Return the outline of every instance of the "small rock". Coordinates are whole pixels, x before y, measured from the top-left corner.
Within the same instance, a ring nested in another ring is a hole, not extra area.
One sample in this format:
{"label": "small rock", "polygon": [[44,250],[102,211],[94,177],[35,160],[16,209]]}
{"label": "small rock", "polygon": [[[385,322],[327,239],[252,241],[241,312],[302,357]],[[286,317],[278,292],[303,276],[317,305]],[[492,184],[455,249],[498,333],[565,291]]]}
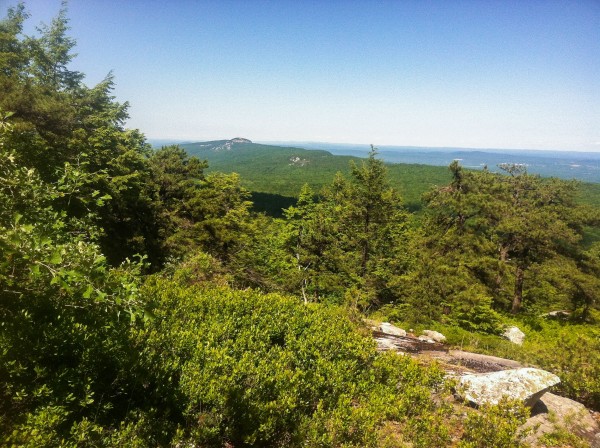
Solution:
{"label": "small rock", "polygon": [[496,404],[504,397],[522,401],[528,406],[533,406],[548,389],[560,382],[559,377],[549,372],[540,369],[528,368],[520,368],[488,373],[466,375],[460,378],[459,383],[458,394],[468,401],[476,405],[480,405],[485,403]]}
{"label": "small rock", "polygon": [[506,329],[502,335],[503,337],[507,339],[511,342],[515,344],[522,345],[525,338],[525,335],[518,327],[512,326]]}
{"label": "small rock", "polygon": [[417,339],[424,342],[429,343],[434,343],[436,342],[432,339],[427,337],[427,336],[422,335],[417,338]]}
{"label": "small rock", "polygon": [[405,337],[407,333],[406,332],[406,331],[387,322],[382,322],[384,323],[381,323],[379,328],[381,332],[391,335],[396,336]]}
{"label": "small rock", "polygon": [[559,310],[555,311],[552,311],[541,315],[541,317],[549,318],[562,319],[566,319],[570,317],[571,313],[567,310]]}
{"label": "small rock", "polygon": [[446,341],[446,337],[442,334],[438,332],[430,330],[423,330],[422,335],[431,340],[435,342],[444,342]]}

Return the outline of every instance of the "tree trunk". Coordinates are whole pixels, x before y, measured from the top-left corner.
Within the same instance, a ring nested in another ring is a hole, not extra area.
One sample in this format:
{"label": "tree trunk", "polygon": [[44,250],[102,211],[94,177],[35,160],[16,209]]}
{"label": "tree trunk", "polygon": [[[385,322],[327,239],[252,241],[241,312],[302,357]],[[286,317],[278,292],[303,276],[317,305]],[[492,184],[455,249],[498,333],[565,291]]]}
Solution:
{"label": "tree trunk", "polygon": [[361,267],[361,277],[365,278],[367,271],[367,266],[369,258],[369,250],[370,252],[369,243],[369,235],[370,217],[370,213],[368,207],[367,210],[364,223],[363,236],[364,240],[363,241]]}
{"label": "tree trunk", "polygon": [[504,267],[507,262],[508,256],[508,248],[500,244],[499,249],[499,258],[498,271],[495,280],[495,287],[494,291],[495,291],[496,298],[500,298],[500,293],[502,289],[502,283],[504,279],[503,272]]}
{"label": "tree trunk", "polygon": [[301,291],[304,302],[304,304],[308,304],[308,299],[306,294],[306,290],[307,280],[304,276],[303,271],[306,272],[309,266],[305,266],[303,270],[302,268],[301,259],[300,254],[301,244],[300,242],[302,238],[303,234],[301,227],[299,230],[298,241],[296,248],[296,254],[295,254],[297,262],[297,268],[300,273],[301,277]]}
{"label": "tree trunk", "polygon": [[517,265],[515,276],[515,284],[514,293],[511,312],[514,314],[518,313],[521,309],[523,296],[523,291],[524,275],[525,271],[523,267],[519,265]]}

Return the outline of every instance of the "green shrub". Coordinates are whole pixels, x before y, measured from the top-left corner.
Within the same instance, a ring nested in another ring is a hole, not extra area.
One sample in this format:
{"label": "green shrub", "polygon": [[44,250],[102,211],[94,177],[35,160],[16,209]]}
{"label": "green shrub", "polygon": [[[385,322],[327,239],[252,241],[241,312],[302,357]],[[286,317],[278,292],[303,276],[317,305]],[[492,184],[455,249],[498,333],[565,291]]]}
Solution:
{"label": "green shrub", "polygon": [[134,356],[129,343],[130,324],[144,313],[138,291],[141,263],[127,263],[119,268],[110,268],[95,242],[99,231],[93,224],[93,214],[82,218],[71,218],[53,208],[54,203],[65,196],[65,190],[74,195],[81,183],[89,177],[66,164],[60,181],[56,184],[43,182],[36,171],[17,164],[16,153],[4,150],[0,140],[0,445],[29,446],[39,447],[60,445],[72,427],[87,419],[108,426],[120,421],[131,403],[131,377],[129,373]]}
{"label": "green shrub", "polygon": [[587,448],[590,446],[588,442],[584,440],[580,437],[569,431],[564,428],[556,428],[555,430],[542,436],[539,441],[545,448],[558,448],[562,447],[579,448]]}
{"label": "green shrub", "polygon": [[502,326],[502,320],[501,315],[492,308],[492,298],[481,294],[468,295],[459,293],[456,308],[453,312],[453,318],[460,327],[470,331],[491,334],[500,334]]}
{"label": "green shrub", "polygon": [[522,403],[503,400],[497,405],[484,405],[480,407],[478,411],[470,411],[464,425],[464,432],[462,440],[459,444],[459,448],[486,448],[490,447],[499,448],[518,448],[526,446],[522,441],[525,435],[517,429],[529,418],[529,411]]}
{"label": "green shrub", "polygon": [[596,410],[600,410],[600,329],[594,326],[544,321],[546,322],[541,322],[541,330],[537,332],[530,332],[523,346],[524,351],[521,355],[520,359],[537,365],[556,374],[561,378],[561,382],[556,388],[558,392],[582,403]]}
{"label": "green shrub", "polygon": [[140,333],[138,341],[143,349],[141,371],[150,372],[147,389],[160,408],[181,416],[176,442],[215,446],[227,441],[233,445],[338,446],[376,446],[378,428],[389,419],[416,428],[412,438],[435,435],[441,441],[448,431],[442,426],[415,424],[422,416],[445,412],[432,398],[432,390],[444,388],[443,372],[435,368],[422,368],[409,358],[390,353],[378,355],[372,340],[361,335],[343,310],[318,304],[304,305],[295,299],[252,291],[236,291],[221,287],[185,289],[172,282],[157,279],[145,288],[144,295],[156,299],[156,318],[145,332]]}

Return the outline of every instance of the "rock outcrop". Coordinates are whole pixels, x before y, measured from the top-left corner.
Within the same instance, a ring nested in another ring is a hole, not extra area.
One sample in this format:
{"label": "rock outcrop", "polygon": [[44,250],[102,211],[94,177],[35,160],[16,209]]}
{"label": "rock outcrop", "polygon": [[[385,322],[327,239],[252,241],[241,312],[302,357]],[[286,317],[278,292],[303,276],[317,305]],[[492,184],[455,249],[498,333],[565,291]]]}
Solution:
{"label": "rock outcrop", "polygon": [[503,358],[457,350],[449,350],[445,356],[440,357],[440,361],[452,365],[459,365],[473,370],[477,373],[486,373],[509,369],[514,369],[523,367],[523,365],[517,361],[507,359]]}
{"label": "rock outcrop", "polygon": [[379,325],[379,330],[383,333],[395,336],[399,336],[403,337],[407,335],[406,331],[387,322],[384,322]]}
{"label": "rock outcrop", "polygon": [[[436,331],[430,330],[424,330],[421,335],[420,339],[423,340],[442,343],[446,341],[446,337],[442,334]],[[422,339],[421,338],[422,336],[424,338]]]}
{"label": "rock outcrop", "polygon": [[448,351],[448,348],[443,344],[432,342],[424,342],[416,338],[408,336],[397,336],[381,332],[379,329],[373,330],[373,336],[379,351],[392,350],[404,354],[418,354],[425,351],[429,352],[444,353]]}
{"label": "rock outcrop", "polygon": [[[390,338],[382,337],[376,337],[374,338],[377,344],[377,349],[381,351],[394,350],[395,352],[399,348],[395,341]],[[399,351],[398,353],[404,354],[403,352]]]}
{"label": "rock outcrop", "polygon": [[557,396],[551,393],[546,393],[532,409],[532,415],[522,428],[531,430],[525,441],[533,446],[538,446],[537,441],[545,434],[551,433],[557,430],[563,429],[590,442],[592,448],[600,448],[600,426],[594,419],[584,405],[564,397]]}
{"label": "rock outcrop", "polygon": [[251,140],[239,137],[237,137],[230,140],[221,141],[208,142],[200,146],[206,147],[215,152],[224,151],[230,151],[234,145],[241,144],[251,144],[252,142]]}
{"label": "rock outcrop", "polygon": [[552,311],[541,315],[540,317],[543,317],[549,319],[561,319],[565,320],[569,318],[571,316],[571,312],[567,310],[559,310],[555,311]]}
{"label": "rock outcrop", "polygon": [[540,369],[528,368],[520,368],[488,373],[465,375],[459,378],[458,383],[457,394],[467,401],[476,405],[489,404],[496,404],[504,397],[511,399],[523,401],[526,406],[533,407],[536,403],[549,388],[561,382],[559,377],[549,372]]}

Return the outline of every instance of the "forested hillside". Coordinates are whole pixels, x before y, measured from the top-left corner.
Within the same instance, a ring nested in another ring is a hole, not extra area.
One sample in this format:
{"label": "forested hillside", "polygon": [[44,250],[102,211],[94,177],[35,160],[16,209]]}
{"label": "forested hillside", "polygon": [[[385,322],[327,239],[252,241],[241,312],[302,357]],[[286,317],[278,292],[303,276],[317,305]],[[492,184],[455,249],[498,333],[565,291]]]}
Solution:
{"label": "forested hillside", "polygon": [[[218,156],[194,158],[189,147],[169,146],[153,150],[140,131],[125,128],[129,107],[113,98],[114,76],[87,87],[84,74],[70,69],[76,43],[69,35],[66,7],[35,36],[23,36],[26,8],[19,3],[0,21],[0,418],[0,443],[7,446],[153,446],[486,447],[523,447],[518,428],[530,412],[515,401],[473,410],[452,399],[452,382],[437,365],[423,365],[407,356],[379,352],[362,320],[367,316],[410,325],[442,328],[454,338],[499,353],[543,367],[563,377],[559,392],[600,410],[600,243],[581,244],[586,228],[599,232],[600,209],[579,202],[580,184],[532,176],[517,166],[504,166],[506,174],[466,171],[454,162],[444,175],[432,167],[386,167],[374,148],[367,159],[334,159],[326,152],[281,151],[285,162],[271,178],[244,182],[245,171],[220,173]],[[250,191],[270,193],[275,178],[296,179],[308,185],[276,193],[299,197],[279,218],[253,212]],[[418,217],[408,207],[394,169],[419,178],[419,187],[431,184]],[[263,146],[240,142],[239,165],[264,174],[272,156]],[[508,350],[498,335],[508,323],[517,323],[529,334],[526,345]],[[556,308],[568,310],[568,318],[558,323],[539,316]],[[319,163],[318,173],[303,168]]]}
{"label": "forested hillside", "polygon": [[[242,185],[253,193],[260,202],[261,209],[276,213],[280,211],[269,205],[276,204],[291,205],[297,197],[303,185],[307,184],[316,191],[328,184],[337,172],[347,172],[350,162],[359,163],[361,158],[350,156],[335,156],[326,151],[257,144],[249,142],[234,142],[225,147],[226,140],[215,142],[193,143],[179,145],[189,154],[209,162],[210,170],[225,172],[235,172],[240,174]],[[421,208],[421,195],[433,186],[446,184],[450,179],[450,174],[446,168],[418,165],[393,164],[388,166],[390,184],[399,191],[407,208],[414,210]]]}
{"label": "forested hillside", "polygon": [[[241,175],[241,184],[249,190],[258,201],[260,210],[264,210],[270,213],[279,213],[278,205],[286,207],[292,204],[303,185],[307,184],[316,191],[325,186],[337,172],[347,171],[350,161],[359,162],[361,158],[352,156],[335,155],[323,150],[256,144],[246,139],[234,139],[209,142],[187,143],[179,145],[189,154],[209,162],[209,170],[224,172],[235,172]],[[391,163],[387,165],[390,185],[399,191],[402,196],[405,207],[413,212],[422,209],[422,195],[433,187],[447,184],[452,177],[447,167],[442,167],[418,164]],[[590,183],[580,183],[577,202],[600,207],[600,184]]]}

